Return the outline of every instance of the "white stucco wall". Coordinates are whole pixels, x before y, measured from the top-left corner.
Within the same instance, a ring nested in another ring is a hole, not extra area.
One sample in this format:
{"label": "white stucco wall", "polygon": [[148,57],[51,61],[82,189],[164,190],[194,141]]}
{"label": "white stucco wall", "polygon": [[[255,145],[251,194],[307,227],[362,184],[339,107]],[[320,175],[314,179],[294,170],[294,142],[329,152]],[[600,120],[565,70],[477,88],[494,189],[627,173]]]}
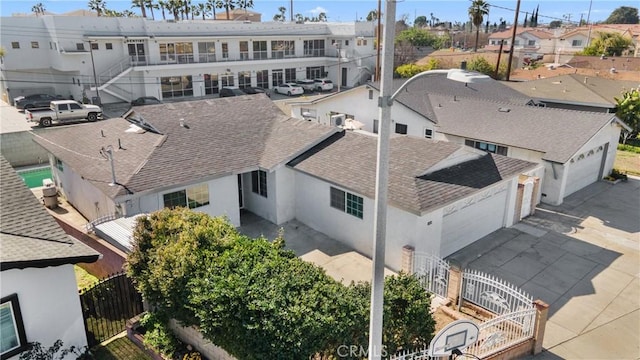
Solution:
{"label": "white stucco wall", "polygon": [[[46,349],[59,339],[63,341],[65,348],[74,345],[81,348],[87,345],[82,314],[73,265],[65,265],[56,267],[17,269],[2,271],[1,276],[2,280],[1,297],[17,293],[26,335],[28,342],[39,342]],[[15,356],[10,359],[18,359],[19,356]]]}
{"label": "white stucco wall", "polygon": [[[234,226],[240,226],[240,221],[237,180],[237,175],[230,175],[224,177],[210,180],[206,182],[209,192],[209,205],[202,206],[194,209],[194,211],[203,212],[213,216],[226,216]],[[191,186],[198,185],[201,183],[196,183],[168,189],[155,193],[145,195],[138,198],[134,198],[127,202],[125,202],[127,210],[127,216],[130,216],[141,213],[149,213],[164,208],[163,194],[185,189]]]}
{"label": "white stucco wall", "polygon": [[275,179],[276,183],[275,187],[276,197],[276,224],[281,224],[295,218],[295,199],[296,195],[295,188],[295,174],[294,170],[284,166],[275,171]]}
{"label": "white stucco wall", "polygon": [[244,208],[265,219],[273,223],[278,224],[276,200],[277,196],[276,185],[277,184],[275,172],[267,172],[267,196],[266,198],[252,191],[252,187],[251,172],[243,174]]}
{"label": "white stucco wall", "polygon": [[[327,125],[333,125],[330,121],[330,112],[352,115],[354,119],[364,124],[363,130],[373,132],[374,120],[379,118],[378,100],[379,92],[371,87],[364,85],[353,89],[343,92],[338,95],[332,95],[320,100],[313,102],[290,103],[291,111],[291,116],[302,119],[302,115],[303,109],[314,109],[316,113],[316,117],[312,121]],[[424,137],[425,127],[434,130],[434,125],[432,122],[398,102],[395,102],[391,109],[392,129],[393,133],[395,130],[395,124],[399,123],[407,125],[407,135],[419,137]],[[368,96],[370,91],[372,91],[372,97]]]}

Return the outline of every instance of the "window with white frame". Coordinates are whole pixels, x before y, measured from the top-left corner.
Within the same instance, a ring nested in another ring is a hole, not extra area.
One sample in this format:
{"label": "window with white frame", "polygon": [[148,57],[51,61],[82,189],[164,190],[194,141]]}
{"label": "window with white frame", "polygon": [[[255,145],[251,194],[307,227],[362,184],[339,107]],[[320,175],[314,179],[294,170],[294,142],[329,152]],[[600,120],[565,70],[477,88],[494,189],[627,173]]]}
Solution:
{"label": "window with white frame", "polygon": [[357,46],[367,46],[367,39],[359,39],[361,38],[357,39]]}
{"label": "window with white frame", "polygon": [[113,44],[111,43],[105,43],[105,46],[106,50],[113,50]]}
{"label": "window with white frame", "polygon": [[268,89],[269,88],[268,75],[268,70],[260,70],[256,71],[256,86],[261,88]]}
{"label": "window with white frame", "polygon": [[84,51],[85,49],[84,43],[76,43],[76,50],[80,51]]}
{"label": "window with white frame", "polygon": [[267,188],[267,172],[260,170],[251,172],[252,184],[252,192],[257,194],[266,198],[268,197]]}
{"label": "window with white frame", "polygon": [[405,124],[397,123],[395,125],[395,133],[400,134],[407,134],[408,128],[409,127]]}
{"label": "window with white frame", "polygon": [[271,41],[271,46],[272,58],[276,58],[279,59],[287,57],[291,57],[295,56],[295,41],[289,40],[278,40],[276,41]]}
{"label": "window with white frame", "polygon": [[7,359],[22,352],[26,349],[27,345],[26,335],[21,313],[17,294],[13,294],[2,298],[0,302],[0,355],[2,359]]}
{"label": "window with white frame", "polygon": [[169,193],[163,194],[164,207],[170,208],[183,207],[192,209],[208,205],[210,204],[209,195],[208,184],[204,183],[180,190]]}
{"label": "window with white frame", "polygon": [[580,40],[576,39],[578,40],[573,40],[572,43],[572,47],[578,47],[582,46],[582,40]]}
{"label": "window with white frame", "polygon": [[373,132],[374,134],[378,134],[379,130],[379,120],[375,119],[373,121]]}
{"label": "window with white frame", "polygon": [[354,194],[332,187],[330,187],[330,206],[334,208],[342,211],[361,219],[363,218],[363,198]]}
{"label": "window with white frame", "polygon": [[242,89],[242,88],[246,88],[251,86],[251,72],[249,71],[241,71],[239,72],[238,73],[238,87]]}
{"label": "window with white frame", "polygon": [[428,139],[432,139],[433,137],[433,130],[429,128],[425,128],[424,131],[424,137]]}
{"label": "window with white frame", "polygon": [[92,50],[99,50],[99,44],[95,42],[91,42],[91,44],[90,45]]}
{"label": "window with white frame", "polygon": [[18,42],[11,42],[11,48],[14,49],[20,49],[20,43]]}
{"label": "window with white frame", "polygon": [[248,41],[241,41],[239,42],[240,60],[249,60],[249,48]]}
{"label": "window with white frame", "polygon": [[221,44],[222,54],[222,58],[225,59],[229,58],[229,54],[228,43],[224,42]]}
{"label": "window with white frame", "polygon": [[267,41],[253,41],[253,59],[266,59],[268,58]]}
{"label": "window with white frame", "polygon": [[198,42],[198,50],[199,62],[203,63],[208,62],[216,62],[215,43],[216,42],[210,41],[208,42]]}
{"label": "window with white frame", "polygon": [[58,158],[55,159],[56,163],[56,166],[59,171],[63,172],[64,170],[64,166],[62,161]]}
{"label": "window with white frame", "polygon": [[39,47],[39,42],[35,41],[32,41],[31,44],[31,48],[36,49],[40,48]]}
{"label": "window with white frame", "polygon": [[286,68],[285,71],[285,82],[295,82],[296,78],[296,68]]}

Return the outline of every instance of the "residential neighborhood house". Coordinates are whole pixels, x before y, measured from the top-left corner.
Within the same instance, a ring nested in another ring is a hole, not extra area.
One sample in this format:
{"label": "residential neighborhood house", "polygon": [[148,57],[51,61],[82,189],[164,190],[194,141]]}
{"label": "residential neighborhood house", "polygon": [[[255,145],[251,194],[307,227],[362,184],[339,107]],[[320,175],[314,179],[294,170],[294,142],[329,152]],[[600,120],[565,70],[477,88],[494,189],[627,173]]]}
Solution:
{"label": "residential neighborhood house", "polygon": [[[376,136],[346,131],[342,128],[294,118],[286,115],[265,95],[236,97],[154,105],[136,108],[124,118],[34,131],[34,140],[49,152],[55,181],[66,198],[87,218],[97,224],[114,215],[127,218],[168,207],[183,206],[215,216],[224,215],[236,226],[241,225],[243,211],[249,211],[277,225],[295,219],[352,247],[365,255],[372,255]],[[484,152],[464,145],[398,135],[392,140],[387,255],[387,267],[400,270],[402,247],[406,245],[442,256],[448,255],[499,228],[512,225],[531,212],[537,197],[536,177],[542,175],[542,168],[535,163]]]}
{"label": "residential neighborhood house", "polygon": [[[613,167],[621,127],[626,126],[612,114],[584,112],[544,108],[528,97],[496,81],[473,84],[458,83],[447,79],[443,76],[432,76],[418,79],[397,97],[392,109],[392,131],[401,134],[463,144],[485,151],[541,164],[545,169],[541,179],[542,190],[539,194],[541,201],[555,205],[561,204],[566,196],[608,175]],[[379,96],[377,84],[371,83],[337,94],[333,94],[317,99],[290,103],[291,115],[311,121],[334,125],[336,120],[351,118],[363,124],[366,131],[377,133],[377,100]],[[398,81],[394,85],[397,89],[402,81]]]}
{"label": "residential neighborhood house", "polygon": [[18,96],[41,92],[105,103],[128,102],[142,96],[152,96],[162,99],[192,99],[216,95],[225,86],[273,88],[281,83],[303,79],[328,78],[344,87],[362,84],[371,77],[375,63],[374,22],[328,23],[311,23],[185,20],[181,21],[158,21],[142,18],[68,16],[44,15],[36,17],[2,17],[0,23],[1,45],[5,50],[0,78],[0,92],[5,95],[8,102]]}
{"label": "residential neighborhood house", "polygon": [[53,345],[56,340],[62,340],[65,348],[72,346],[81,348],[87,345],[87,341],[73,264],[95,262],[102,256],[92,249],[66,234],[19,177],[4,157],[0,156],[0,217],[1,221],[0,236],[0,276],[1,280],[0,333],[2,337],[0,353],[2,359],[18,359],[18,354],[25,350],[29,342],[38,342],[46,349]]}

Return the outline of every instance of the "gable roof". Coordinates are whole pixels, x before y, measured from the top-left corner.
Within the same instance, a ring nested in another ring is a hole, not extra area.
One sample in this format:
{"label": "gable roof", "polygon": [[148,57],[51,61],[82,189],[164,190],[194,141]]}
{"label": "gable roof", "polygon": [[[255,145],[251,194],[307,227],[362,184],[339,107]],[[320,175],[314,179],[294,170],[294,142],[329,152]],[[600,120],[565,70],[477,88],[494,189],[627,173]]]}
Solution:
{"label": "gable roof", "polygon": [[[525,104],[531,100],[531,98],[505,85],[498,81],[490,80],[472,84],[468,84],[453,80],[447,79],[446,74],[439,74],[428,76],[417,79],[402,92],[397,96],[395,101],[403,104],[409,108],[426,117],[434,122],[438,122],[433,110],[433,106],[427,94],[437,94],[449,96],[452,100],[454,96],[456,97],[469,97],[479,99],[520,104]],[[394,79],[393,84],[394,93],[407,80],[405,79]],[[379,90],[379,83],[370,83],[371,86]]]}
{"label": "gable roof", "polygon": [[617,104],[614,97],[620,97],[623,91],[640,86],[640,81],[627,81],[613,80],[596,77],[591,77],[575,74],[568,74],[550,78],[544,78],[523,82],[505,82],[505,85],[524,94],[533,98],[540,99],[556,100],[564,102],[578,103],[596,105],[603,107],[614,108]]}
{"label": "gable roof", "polygon": [[544,160],[560,163],[565,163],[586,143],[599,131],[616,119],[613,114],[524,106],[465,98],[459,98],[455,102],[448,98],[437,95],[429,95],[431,101],[441,106],[434,108],[438,121],[438,131],[443,133],[502,145],[513,146],[542,152]]}
{"label": "gable roof", "polygon": [[[143,106],[134,108],[128,118],[142,118],[160,132],[147,131],[143,133],[125,132],[131,125],[126,119],[114,119],[93,123],[49,129],[37,132],[33,139],[39,143],[110,197],[141,192],[146,192],[258,169],[272,170],[279,165],[287,162],[340,129],[288,117],[265,95],[250,95],[209,100],[203,100]],[[100,148],[112,145],[117,186],[109,186],[111,175],[109,162],[100,155]]]}
{"label": "gable roof", "polygon": [[[547,31],[540,29],[534,28],[518,27],[516,30],[516,36],[521,34],[526,33],[535,37],[539,39],[549,39],[553,38],[553,34]],[[513,32],[512,28],[507,30],[493,33],[489,35],[489,39],[511,39]]]}
{"label": "gable roof", "polygon": [[57,266],[66,264],[89,263],[97,261],[101,257],[99,253],[75,239],[67,235],[26,186],[5,158],[0,155],[0,217],[1,221],[0,236],[0,270],[21,269],[32,267],[38,267]]}
{"label": "gable roof", "polygon": [[[497,155],[486,155],[465,146],[406,136],[393,136],[390,141],[389,182],[389,204],[418,215],[465,197],[489,185],[537,165],[529,162]],[[367,197],[374,198],[375,185],[377,137],[351,132],[346,132],[335,135],[303,156],[288,164],[295,169]],[[454,156],[469,159],[464,163],[450,166],[425,176],[430,169],[449,160]],[[470,172],[471,176],[459,177],[460,173]],[[457,166],[460,170],[446,173]]]}

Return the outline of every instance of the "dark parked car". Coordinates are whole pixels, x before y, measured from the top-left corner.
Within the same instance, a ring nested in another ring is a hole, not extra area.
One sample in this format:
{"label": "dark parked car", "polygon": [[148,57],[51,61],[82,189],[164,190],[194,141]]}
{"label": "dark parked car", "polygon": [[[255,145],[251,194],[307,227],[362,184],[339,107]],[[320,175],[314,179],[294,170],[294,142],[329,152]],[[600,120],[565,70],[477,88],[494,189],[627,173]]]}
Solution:
{"label": "dark parked car", "polygon": [[255,94],[259,94],[263,93],[270,97],[270,92],[266,89],[265,89],[258,87],[249,87],[241,89],[244,93],[251,95]]}
{"label": "dark parked car", "polygon": [[138,106],[156,104],[160,104],[163,102],[161,101],[155,97],[149,96],[146,97],[140,97],[132,101],[131,104],[133,106]]}
{"label": "dark parked car", "polygon": [[219,97],[223,97],[242,96],[247,94],[241,90],[237,87],[224,87],[220,89],[219,96]]}
{"label": "dark parked car", "polygon": [[48,94],[31,94],[33,95],[28,95],[21,99],[15,102],[15,107],[22,110],[27,109],[40,108],[49,107],[51,101],[56,100],[61,100],[65,98],[59,95],[52,96]]}

